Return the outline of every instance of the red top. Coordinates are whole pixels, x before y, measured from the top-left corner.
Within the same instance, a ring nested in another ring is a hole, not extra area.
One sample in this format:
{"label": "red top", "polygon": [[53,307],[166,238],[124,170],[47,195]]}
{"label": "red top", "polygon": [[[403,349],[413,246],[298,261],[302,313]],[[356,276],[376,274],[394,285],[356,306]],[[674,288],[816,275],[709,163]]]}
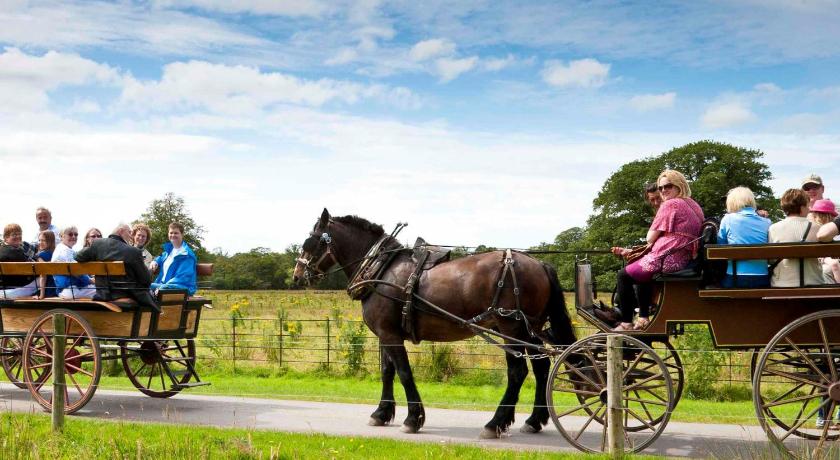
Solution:
{"label": "red top", "polygon": [[674,198],[663,202],[656,215],[650,229],[663,232],[655,241],[651,251],[640,259],[640,265],[643,270],[649,273],[668,273],[681,270],[695,257],[704,216],[701,208],[692,198]]}

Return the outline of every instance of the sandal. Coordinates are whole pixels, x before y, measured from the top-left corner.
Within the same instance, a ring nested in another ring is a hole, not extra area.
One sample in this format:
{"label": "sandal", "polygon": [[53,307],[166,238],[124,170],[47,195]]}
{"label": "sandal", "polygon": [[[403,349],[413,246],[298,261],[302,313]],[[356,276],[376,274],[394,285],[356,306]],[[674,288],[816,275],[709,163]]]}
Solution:
{"label": "sandal", "polygon": [[648,318],[644,317],[639,317],[633,325],[634,329],[639,330],[643,330],[647,328],[650,324],[650,320]]}
{"label": "sandal", "polygon": [[614,332],[621,332],[632,331],[636,330],[634,325],[631,323],[620,323],[620,324],[611,330]]}

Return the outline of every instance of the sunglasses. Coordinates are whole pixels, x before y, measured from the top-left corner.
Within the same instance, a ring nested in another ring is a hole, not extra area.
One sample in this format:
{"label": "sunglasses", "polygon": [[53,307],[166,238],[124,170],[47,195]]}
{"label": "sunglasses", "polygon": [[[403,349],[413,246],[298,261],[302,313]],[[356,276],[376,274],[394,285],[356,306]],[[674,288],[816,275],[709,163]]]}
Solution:
{"label": "sunglasses", "polygon": [[69,232],[68,231],[67,236],[78,236],[78,233]]}
{"label": "sunglasses", "polygon": [[813,183],[810,183],[805,185],[801,188],[805,191],[809,191],[818,189],[821,186]]}
{"label": "sunglasses", "polygon": [[674,184],[669,183],[661,186],[658,186],[658,190],[661,192],[667,190],[672,190],[670,189],[674,188]]}

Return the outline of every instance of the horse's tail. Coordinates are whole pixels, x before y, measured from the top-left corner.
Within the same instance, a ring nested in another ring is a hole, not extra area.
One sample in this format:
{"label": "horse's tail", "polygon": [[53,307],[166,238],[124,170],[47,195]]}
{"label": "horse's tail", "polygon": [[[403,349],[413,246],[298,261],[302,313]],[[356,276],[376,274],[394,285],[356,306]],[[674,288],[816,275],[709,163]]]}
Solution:
{"label": "horse's tail", "polygon": [[550,297],[546,306],[549,316],[551,337],[556,345],[570,345],[576,341],[576,337],[573,328],[569,314],[566,308],[566,304],[563,292],[560,286],[555,268],[549,264],[543,262],[542,264],[548,278],[550,289]]}

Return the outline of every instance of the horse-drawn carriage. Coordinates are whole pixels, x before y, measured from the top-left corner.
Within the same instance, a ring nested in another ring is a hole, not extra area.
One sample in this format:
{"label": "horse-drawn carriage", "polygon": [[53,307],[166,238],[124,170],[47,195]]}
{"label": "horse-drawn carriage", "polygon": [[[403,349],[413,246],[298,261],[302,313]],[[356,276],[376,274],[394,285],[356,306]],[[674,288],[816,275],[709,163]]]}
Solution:
{"label": "horse-drawn carriage", "polygon": [[[528,433],[538,432],[550,418],[564,437],[579,450],[595,452],[607,451],[607,337],[612,335],[610,326],[598,317],[590,264],[577,263],[575,301],[578,314],[602,332],[577,341],[553,269],[518,251],[497,251],[454,260],[429,255],[437,251],[424,245],[405,248],[379,226],[354,216],[332,218],[326,209],[304,242],[295,272],[296,280],[322,276],[335,264],[352,280],[348,293],[362,301],[363,319],[381,341],[383,390],[381,401],[369,420],[371,425],[384,425],[394,419],[393,378],[398,374],[409,402],[403,431],[415,432],[423,426],[425,415],[403,344],[405,340],[457,341],[477,334],[506,351],[508,386],[496,412],[482,432],[482,437],[496,437],[511,426],[518,394],[527,373],[526,358],[530,359],[537,384],[533,411],[520,430]],[[668,340],[683,333],[686,323],[708,324],[715,348],[729,350],[755,350],[751,377],[758,421],[780,452],[838,452],[828,445],[840,436],[827,425],[817,429],[812,422],[821,410],[830,415],[840,403],[840,285],[805,286],[802,272],[798,288],[721,289],[706,284],[703,263],[694,269],[657,277],[656,309],[646,330],[629,332],[622,338],[621,395],[626,451],[637,452],[651,445],[662,433],[681,396],[684,378],[680,356]],[[789,243],[758,245],[710,245],[705,248],[705,261],[733,261],[737,270],[738,260],[840,257],[840,244]],[[792,445],[797,437],[807,443],[806,447]]]}
{"label": "horse-drawn carriage", "polygon": [[[160,398],[171,397],[186,388],[209,384],[200,380],[195,368],[196,354],[194,339],[197,335],[202,309],[212,303],[209,299],[188,296],[185,290],[160,291],[156,300],[157,308],[139,305],[134,300],[126,298],[106,302],[85,298],[67,300],[55,298],[37,299],[0,299],[0,362],[9,381],[19,388],[28,389],[34,400],[49,411],[53,404],[52,383],[54,322],[56,316],[63,319],[65,333],[64,360],[65,390],[64,395],[64,411],[69,414],[78,411],[92,398],[99,384],[104,360],[119,360],[130,382],[145,395]],[[76,276],[86,274],[109,280],[126,274],[123,262],[62,263],[58,262],[1,262],[0,275],[21,275],[25,276],[58,275]],[[212,274],[212,264],[198,264],[199,276]]]}

